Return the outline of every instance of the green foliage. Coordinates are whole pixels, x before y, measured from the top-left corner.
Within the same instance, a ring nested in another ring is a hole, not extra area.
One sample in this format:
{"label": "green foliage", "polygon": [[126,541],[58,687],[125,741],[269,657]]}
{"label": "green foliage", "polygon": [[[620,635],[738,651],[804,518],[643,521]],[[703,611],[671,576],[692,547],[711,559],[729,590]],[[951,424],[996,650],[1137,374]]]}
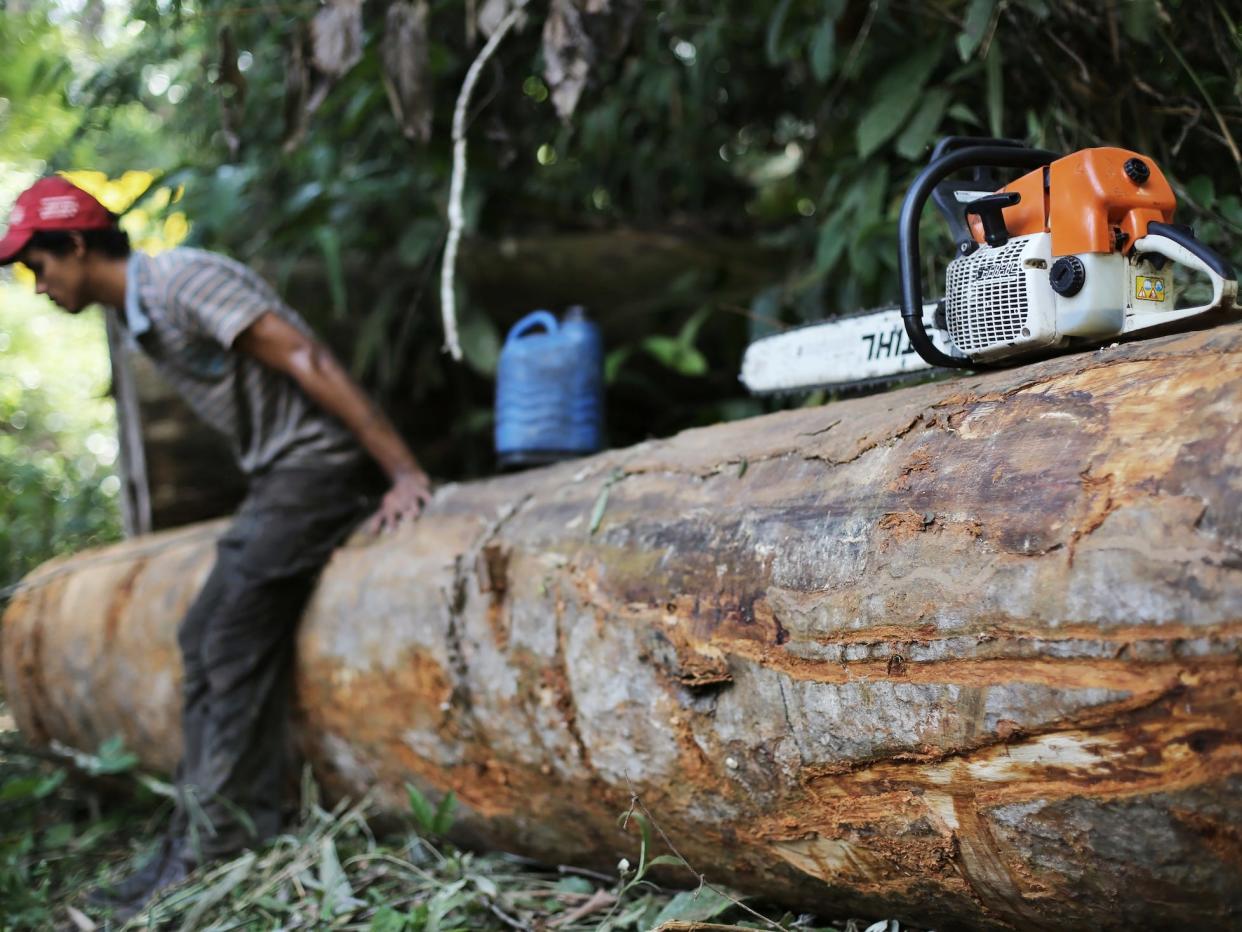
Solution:
{"label": "green foliage", "polygon": [[66,57],[68,49],[63,34],[42,16],[6,11],[0,18],[0,48],[5,49],[4,62],[0,67],[0,163],[33,152],[48,152],[68,142],[76,122],[67,105],[66,93],[73,71]]}
{"label": "green foliage", "polygon": [[[642,930],[654,929],[667,922],[699,923],[714,920],[728,921],[728,927],[784,930],[793,927],[811,932],[839,932],[839,926],[818,926],[813,915],[794,917],[788,914],[775,921],[724,889],[714,886],[677,852],[638,797],[633,796],[630,808],[618,820],[619,827],[628,830],[634,825],[638,833],[638,863],[632,866],[626,857],[618,863],[618,881],[611,906],[595,928],[599,932],[631,928]],[[654,868],[666,868],[664,875],[680,883],[692,879],[698,883],[693,889],[682,890],[670,898],[662,894],[651,877]],[[674,853],[652,856],[657,832],[661,840]],[[846,928],[861,928],[857,920],[851,920]]]}
{"label": "green foliage", "polygon": [[624,477],[624,472],[620,469],[613,469],[604,482],[593,506],[588,524],[587,535],[594,535],[601,526],[608,504],[611,487]]}
{"label": "green foliage", "polygon": [[417,825],[422,832],[432,836],[441,836],[447,833],[452,826],[456,804],[456,795],[451,791],[447,792],[435,807],[415,785],[406,782],[406,788],[411,810]]}
{"label": "green foliage", "polygon": [[[106,813],[101,811],[102,791],[83,784],[81,771],[67,760],[59,761],[27,747],[18,735],[0,724],[0,905],[0,929],[53,928],[63,916],[57,904],[100,876],[105,864],[123,862],[129,857],[128,840],[136,830],[141,830],[143,814],[153,808],[153,796],[139,784],[130,785],[123,795],[112,797]],[[127,754],[117,741],[101,747],[99,755],[81,755],[83,763],[100,762],[99,773],[119,773],[115,766]],[[6,718],[0,702],[0,722]]]}
{"label": "green foliage", "polygon": [[993,16],[997,5],[996,0],[970,0],[962,25],[961,30],[956,39],[956,45],[962,61],[969,61],[982,42],[986,31],[993,23]]}
{"label": "green foliage", "polygon": [[[841,932],[846,924],[817,924],[813,916],[768,918],[772,910],[750,907],[702,879],[678,854],[653,854],[663,834],[641,802],[621,822],[638,836],[637,866],[621,861],[614,879],[589,869],[544,866],[507,855],[464,852],[424,834],[372,835],[370,801],[342,802],[329,810],[320,805],[318,789],[308,770],[304,773],[301,815],[295,824],[265,847],[200,869],[151,904],[136,923],[143,928],[343,928],[390,932],[438,932],[556,927],[567,932],[644,932],[667,920],[728,922],[742,928]],[[142,864],[157,846],[171,788],[133,769],[133,756],[115,739],[103,743],[94,755],[68,751],[63,758],[30,748],[8,725],[11,721],[0,707],[0,929],[68,928],[68,908],[78,909],[101,928],[117,928],[105,910],[86,905],[84,893],[102,883],[110,884]],[[421,834],[424,820],[439,835],[451,822],[451,803],[433,808],[420,792],[409,794]],[[658,868],[670,882],[694,883],[694,889],[680,892],[660,888],[652,875]]]}
{"label": "green foliage", "polygon": [[[602,310],[609,353],[609,435],[615,445],[772,407],[743,399],[735,376],[743,347],[756,332],[738,309],[779,327],[892,302],[897,298],[895,231],[901,198],[939,136],[999,134],[1062,150],[1116,144],[1146,153],[1160,164],[1180,195],[1181,215],[1209,245],[1234,258],[1242,241],[1242,205],[1235,192],[1242,169],[1242,27],[1228,4],[1173,0],[1067,5],[1038,0],[946,0],[916,5],[864,0],[729,0],[714,5],[645,5],[624,54],[592,65],[592,82],[570,122],[557,119],[542,72],[540,7],[524,30],[507,39],[482,77],[471,124],[466,233],[486,237],[624,228],[709,232],[773,250],[750,294],[720,298],[709,275],[687,290],[673,280],[659,301]],[[444,360],[434,280],[444,234],[452,104],[477,47],[466,45],[463,2],[434,3],[427,34],[434,117],[431,143],[412,147],[392,117],[384,89],[381,49],[387,1],[365,5],[363,59],[329,89],[299,142],[286,139],[287,47],[317,7],[141,0],[132,7],[134,22],[92,70],[76,55],[71,81],[63,74],[64,47],[93,47],[50,26],[51,4],[35,2],[20,28],[43,37],[0,66],[0,88],[23,88],[55,117],[46,135],[29,137],[59,168],[92,151],[110,173],[131,167],[135,147],[146,147],[143,166],[169,169],[163,182],[182,185],[196,243],[283,270],[310,263],[324,275],[312,315],[320,327],[343,336],[354,369],[422,445],[455,451],[449,471],[468,474],[489,468],[490,381],[503,328],[530,308],[502,295],[459,294],[468,366]],[[941,262],[950,255],[943,225],[929,211],[924,254]],[[931,263],[926,292],[937,293],[942,270]],[[684,339],[688,321],[705,311],[692,341]]]}
{"label": "green foliage", "polygon": [[[869,157],[892,138],[909,120],[911,115],[920,104],[923,91],[941,55],[941,49],[933,44],[895,66],[891,72],[880,80],[857,127],[857,144],[859,155],[863,158]],[[907,144],[907,150],[919,151],[922,147]]]}
{"label": "green foliage", "polygon": [[736,900],[711,889],[705,888],[697,890],[680,892],[658,913],[654,921],[655,926],[668,921],[679,920],[689,922],[703,922],[711,920],[731,909],[735,906]]}
{"label": "green foliage", "polygon": [[125,748],[122,738],[118,735],[103,742],[98,751],[86,764],[85,768],[86,772],[93,776],[127,773],[133,770],[139,761],[137,755]]}
{"label": "green foliage", "polygon": [[0,511],[5,517],[0,524],[0,590],[47,558],[118,538],[120,532],[116,496],[120,484],[113,471],[117,449],[111,401],[106,397],[109,375],[102,319],[96,314],[76,318],[49,308],[21,286],[0,284]]}
{"label": "green foliage", "polygon": [[159,157],[170,150],[159,142],[160,107],[150,108],[151,98],[143,99],[137,79],[113,86],[111,65],[134,46],[133,26],[124,20],[121,5],[97,4],[93,8],[103,16],[96,22],[85,14],[75,28],[69,28],[68,9],[60,3],[22,3],[0,15],[0,122],[0,188],[6,204],[24,178],[8,174],[12,170],[40,169],[51,158],[58,167],[88,167],[105,162],[129,168],[160,168],[168,164]]}

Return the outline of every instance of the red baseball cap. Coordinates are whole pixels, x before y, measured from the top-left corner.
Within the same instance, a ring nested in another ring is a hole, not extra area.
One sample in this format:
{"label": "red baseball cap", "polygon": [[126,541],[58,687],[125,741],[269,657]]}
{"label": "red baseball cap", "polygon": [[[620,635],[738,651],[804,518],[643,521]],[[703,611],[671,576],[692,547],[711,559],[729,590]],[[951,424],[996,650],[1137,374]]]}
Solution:
{"label": "red baseball cap", "polygon": [[0,241],[0,266],[14,262],[35,232],[53,230],[80,230],[112,228],[116,225],[115,217],[95,198],[58,175],[40,179],[18,197],[10,214],[8,231]]}

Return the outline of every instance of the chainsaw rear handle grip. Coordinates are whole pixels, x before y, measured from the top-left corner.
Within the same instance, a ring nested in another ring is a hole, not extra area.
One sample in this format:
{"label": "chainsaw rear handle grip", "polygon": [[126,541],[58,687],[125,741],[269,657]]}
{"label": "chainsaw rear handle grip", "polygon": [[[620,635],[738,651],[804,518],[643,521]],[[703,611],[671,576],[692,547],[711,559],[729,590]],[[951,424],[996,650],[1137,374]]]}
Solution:
{"label": "chainsaw rear handle grip", "polygon": [[931,365],[954,368],[967,368],[973,365],[969,358],[952,356],[938,349],[927,334],[922,319],[922,293],[918,230],[923,207],[936,185],[952,173],[965,168],[990,167],[1033,170],[1049,164],[1062,156],[1046,150],[1031,149],[1010,145],[981,145],[953,150],[932,161],[916,178],[903,201],[898,227],[899,273],[902,289],[902,318],[910,342],[922,358]]}
{"label": "chainsaw rear handle grip", "polygon": [[1209,247],[1198,241],[1187,228],[1176,224],[1169,224],[1156,221],[1150,221],[1147,229],[1148,235],[1162,236],[1181,246],[1189,252],[1197,257],[1210,269],[1223,279],[1236,280],[1234,270],[1229,262]]}
{"label": "chainsaw rear handle grip", "polygon": [[[1152,221],[1147,234],[1137,239],[1133,245],[1135,253],[1142,258],[1150,260],[1153,255],[1162,257],[1180,265],[1199,271],[1207,276],[1212,286],[1212,298],[1205,304],[1168,310],[1145,311],[1135,307],[1125,315],[1125,329],[1127,333],[1148,328],[1165,326],[1171,322],[1192,317],[1214,309],[1226,309],[1237,306],[1238,283],[1232,276],[1232,267],[1212,251],[1198,242],[1186,228]],[[1177,235],[1175,239],[1166,234],[1170,230]]]}

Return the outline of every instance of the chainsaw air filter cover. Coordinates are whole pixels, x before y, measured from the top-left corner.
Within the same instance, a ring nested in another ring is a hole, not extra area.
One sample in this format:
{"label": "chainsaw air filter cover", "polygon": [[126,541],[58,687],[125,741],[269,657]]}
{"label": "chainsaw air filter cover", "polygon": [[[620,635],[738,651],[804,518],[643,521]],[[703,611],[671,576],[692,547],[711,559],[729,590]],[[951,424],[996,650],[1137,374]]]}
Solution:
{"label": "chainsaw air filter cover", "polygon": [[1049,238],[1045,233],[1013,238],[1000,247],[981,246],[972,253],[954,259],[948,266],[945,315],[950,338],[957,349],[972,358],[985,359],[992,355],[1012,354],[1022,348],[1034,350],[1047,346],[1057,340],[1051,296],[1047,284],[1049,261]]}
{"label": "chainsaw air filter cover", "polygon": [[968,357],[981,361],[1064,345],[1067,337],[1105,338],[1123,332],[1127,262],[1120,254],[1089,254],[1073,257],[1078,287],[1068,294],[1056,294],[1049,277],[1054,266],[1049,233],[1014,237],[1000,247],[983,246],[952,261],[947,268],[946,321],[952,344]]}

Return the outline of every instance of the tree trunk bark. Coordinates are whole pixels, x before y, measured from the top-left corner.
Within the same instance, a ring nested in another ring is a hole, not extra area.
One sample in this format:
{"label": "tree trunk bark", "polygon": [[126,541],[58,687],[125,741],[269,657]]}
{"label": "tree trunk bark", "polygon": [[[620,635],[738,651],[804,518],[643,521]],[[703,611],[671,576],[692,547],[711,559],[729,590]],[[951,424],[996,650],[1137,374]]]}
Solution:
{"label": "tree trunk bark", "polygon": [[[335,794],[373,793],[381,810],[404,810],[404,781],[462,800],[457,836],[555,861],[610,866],[638,844],[616,821],[636,793],[684,857],[710,880],[809,910],[894,915],[948,929],[1235,928],[1242,911],[1242,378],[1242,327],[1231,326],[709,428],[537,471],[440,489],[425,517],[385,538],[353,540],[328,565],[299,633],[298,682],[300,739],[320,778]],[[89,748],[118,731],[149,765],[170,768],[179,750],[176,623],[211,562],[218,524],[175,532],[52,563],[31,575],[4,618],[3,664],[8,698],[26,734]]]}

